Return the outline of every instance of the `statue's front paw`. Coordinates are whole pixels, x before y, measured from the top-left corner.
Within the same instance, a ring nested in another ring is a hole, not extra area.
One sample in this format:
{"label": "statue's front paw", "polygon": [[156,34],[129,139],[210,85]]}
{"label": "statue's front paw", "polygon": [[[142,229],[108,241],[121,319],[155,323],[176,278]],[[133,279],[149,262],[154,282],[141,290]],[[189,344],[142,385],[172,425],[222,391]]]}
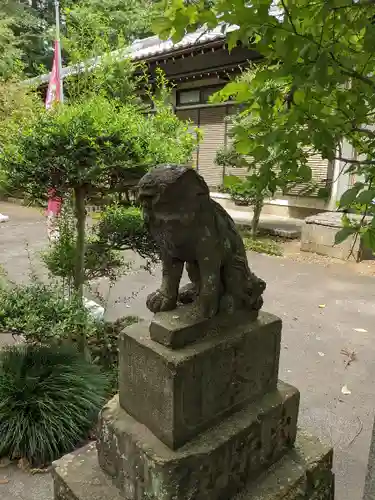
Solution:
{"label": "statue's front paw", "polygon": [[165,295],[159,290],[158,290],[148,295],[146,303],[147,307],[151,312],[155,313],[163,311],[167,311],[175,309],[177,305],[176,299],[169,297]]}

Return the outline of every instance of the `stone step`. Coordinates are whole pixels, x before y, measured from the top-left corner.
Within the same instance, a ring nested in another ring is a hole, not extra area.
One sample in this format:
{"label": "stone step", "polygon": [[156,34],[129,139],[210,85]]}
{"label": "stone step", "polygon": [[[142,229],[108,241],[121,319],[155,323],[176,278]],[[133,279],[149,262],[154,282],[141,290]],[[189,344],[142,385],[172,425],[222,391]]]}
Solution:
{"label": "stone step", "polygon": [[234,498],[234,500],[334,500],[334,475],[332,471],[333,453],[330,447],[321,443],[318,439],[302,431],[299,430],[294,448],[273,466],[254,483]]}
{"label": "stone step", "polygon": [[[171,449],[161,441],[145,426],[131,416],[120,406],[118,397],[113,398],[102,410],[99,426],[98,445],[99,462],[102,469],[112,477],[115,484],[129,500],[169,500],[173,499],[216,500],[227,500],[243,489],[250,479],[254,480],[292,448],[296,438],[299,401],[299,393],[296,388],[279,381],[277,389],[270,392],[198,436],[177,450]],[[138,493],[133,496],[129,495],[130,490]]]}
{"label": "stone step", "polygon": [[[332,463],[332,450],[315,438],[300,430],[296,440],[295,447],[265,473],[257,482],[241,493],[236,496],[234,500],[333,500],[334,496],[333,475],[331,471]],[[98,463],[95,443],[92,443],[72,454],[67,455],[54,463],[53,475],[54,479],[54,500],[119,500],[139,498],[135,491],[128,491],[126,497],[122,496],[111,480],[101,469]],[[195,497],[190,497],[183,500],[193,500]],[[163,496],[157,500],[164,500]],[[207,496],[207,500],[211,497]]]}

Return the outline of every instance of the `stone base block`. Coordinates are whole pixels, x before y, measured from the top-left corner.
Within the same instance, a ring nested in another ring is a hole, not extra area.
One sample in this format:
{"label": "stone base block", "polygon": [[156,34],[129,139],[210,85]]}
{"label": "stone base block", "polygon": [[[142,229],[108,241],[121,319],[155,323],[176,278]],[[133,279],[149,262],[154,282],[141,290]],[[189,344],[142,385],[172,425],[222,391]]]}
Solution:
{"label": "stone base block", "polygon": [[282,457],[293,445],[296,435],[299,401],[299,392],[293,387],[280,382],[277,389],[229,417],[216,426],[200,435],[177,450],[172,450],[164,444],[146,427],[138,422],[120,407],[117,396],[102,410],[98,442],[98,452],[100,467],[113,478],[114,483],[128,500],[158,500],[187,499],[202,500],[227,500],[243,489],[249,480],[255,479],[266,469]]}
{"label": "stone base block", "polygon": [[[132,325],[122,332],[120,340],[119,380],[119,395],[121,407],[139,422],[144,424],[162,441],[172,449],[177,449],[198,434],[239,410],[258,397],[277,388],[281,332],[281,320],[271,314],[260,312],[258,319],[252,322],[247,316],[232,318],[231,323],[221,322],[210,329],[206,336],[195,343],[176,350],[169,349],[150,338],[149,324],[145,322]],[[168,313],[162,313],[158,328],[165,331],[167,323],[165,317]],[[173,334],[176,327],[172,318],[168,323]]]}
{"label": "stone base block", "polygon": [[257,480],[232,500],[334,500],[334,475],[332,471],[333,449],[323,444],[316,438],[299,430],[294,448]]}
{"label": "stone base block", "polygon": [[[349,237],[340,244],[335,245],[335,236],[342,227],[342,213],[338,212],[327,212],[306,218],[302,227],[301,242],[301,250],[304,251],[316,253],[343,260],[360,260],[374,258],[370,249],[366,248],[360,238],[353,235]],[[349,218],[354,222],[359,222],[361,217],[353,214],[349,214]]]}
{"label": "stone base block", "polygon": [[[233,500],[334,500],[334,478],[331,471],[332,463],[332,450],[307,434],[299,432],[294,449],[290,450],[284,457],[267,471],[250,487],[237,495]],[[53,471],[54,485],[54,500],[123,500],[130,497],[121,496],[119,491],[112,483],[110,479],[101,469],[98,463],[95,442],[55,462]],[[193,496],[189,497],[180,496],[176,498],[183,500],[194,500],[199,497]],[[149,498],[144,494],[141,498],[145,500]],[[205,500],[212,500],[208,495]],[[222,496],[226,500],[231,500],[227,497]]]}

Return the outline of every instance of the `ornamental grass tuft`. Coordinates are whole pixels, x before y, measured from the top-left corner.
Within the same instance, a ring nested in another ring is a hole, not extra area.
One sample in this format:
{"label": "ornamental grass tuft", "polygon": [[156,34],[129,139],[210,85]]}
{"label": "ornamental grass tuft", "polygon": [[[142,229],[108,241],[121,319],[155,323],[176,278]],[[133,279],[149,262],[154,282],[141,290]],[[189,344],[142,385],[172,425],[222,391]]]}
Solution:
{"label": "ornamental grass tuft", "polygon": [[98,367],[85,360],[72,346],[43,346],[32,344],[9,346],[0,352],[0,456],[6,456],[12,459],[26,458],[32,467],[46,466],[62,455],[71,451],[87,439],[96,422],[99,411],[104,402],[107,389],[107,380]]}

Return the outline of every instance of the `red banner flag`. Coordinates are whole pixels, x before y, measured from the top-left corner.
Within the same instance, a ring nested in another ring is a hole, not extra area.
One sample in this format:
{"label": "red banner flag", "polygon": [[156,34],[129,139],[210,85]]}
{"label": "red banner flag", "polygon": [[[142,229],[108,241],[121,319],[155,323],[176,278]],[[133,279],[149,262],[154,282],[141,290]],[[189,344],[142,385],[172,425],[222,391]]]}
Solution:
{"label": "red banner flag", "polygon": [[60,44],[59,40],[55,40],[54,51],[54,55],[52,71],[50,77],[45,104],[46,108],[50,109],[54,103],[61,101],[61,79],[60,70],[61,66],[60,61]]}

